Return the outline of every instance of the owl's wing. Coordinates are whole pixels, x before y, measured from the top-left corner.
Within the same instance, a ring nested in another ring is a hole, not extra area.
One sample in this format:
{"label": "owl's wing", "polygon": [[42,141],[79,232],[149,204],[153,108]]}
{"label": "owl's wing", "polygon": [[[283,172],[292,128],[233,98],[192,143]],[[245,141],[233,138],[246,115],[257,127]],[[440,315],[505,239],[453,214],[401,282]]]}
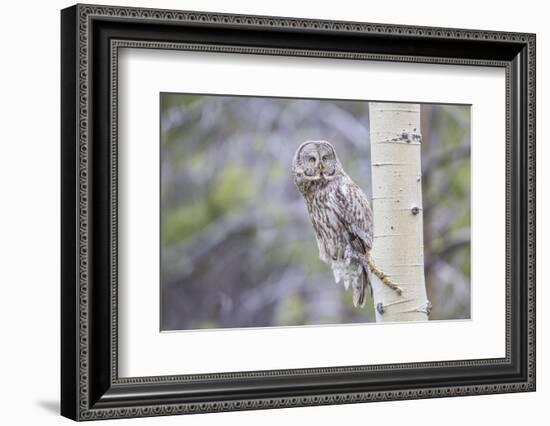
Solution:
{"label": "owl's wing", "polygon": [[354,182],[343,182],[334,193],[335,199],[335,212],[339,219],[350,235],[352,239],[350,242],[356,250],[363,253],[372,248],[373,230],[373,225],[372,212],[366,195]]}

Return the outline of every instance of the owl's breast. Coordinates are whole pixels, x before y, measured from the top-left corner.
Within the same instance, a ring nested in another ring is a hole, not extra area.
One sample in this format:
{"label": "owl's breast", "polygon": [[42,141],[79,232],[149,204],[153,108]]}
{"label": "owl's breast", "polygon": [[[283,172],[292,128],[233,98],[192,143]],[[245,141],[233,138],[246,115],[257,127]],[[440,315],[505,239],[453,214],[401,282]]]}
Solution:
{"label": "owl's breast", "polygon": [[312,224],[315,232],[321,259],[327,263],[343,259],[348,240],[347,235],[347,230],[338,218],[334,195],[328,190],[323,189],[316,192],[310,197],[308,197],[307,204]]}

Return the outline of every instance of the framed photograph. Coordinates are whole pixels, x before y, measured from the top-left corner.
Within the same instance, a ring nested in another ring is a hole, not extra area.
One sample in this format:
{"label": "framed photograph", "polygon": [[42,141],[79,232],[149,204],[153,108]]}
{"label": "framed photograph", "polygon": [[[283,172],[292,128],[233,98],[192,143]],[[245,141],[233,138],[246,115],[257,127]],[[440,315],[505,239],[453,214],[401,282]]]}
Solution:
{"label": "framed photograph", "polygon": [[529,391],[535,391],[535,34],[531,34],[87,5],[77,5],[61,11],[62,85],[62,306],[61,414],[75,420],[86,420]]}

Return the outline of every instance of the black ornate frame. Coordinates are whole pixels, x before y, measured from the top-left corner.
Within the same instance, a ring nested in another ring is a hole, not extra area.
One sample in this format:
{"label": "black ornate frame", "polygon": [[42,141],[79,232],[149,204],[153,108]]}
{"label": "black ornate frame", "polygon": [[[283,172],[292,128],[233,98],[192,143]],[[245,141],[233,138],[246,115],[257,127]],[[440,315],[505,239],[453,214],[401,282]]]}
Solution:
{"label": "black ornate frame", "polygon": [[[526,391],[535,391],[535,35],[529,34],[282,18],[84,5],[78,5],[62,10],[62,282],[61,413],[71,419],[80,420],[283,407]],[[422,363],[354,366],[177,376],[119,378],[117,364],[117,80],[118,49],[123,47],[231,52],[243,54],[290,55],[348,59],[492,66],[506,69],[506,199],[506,354],[505,358]]]}

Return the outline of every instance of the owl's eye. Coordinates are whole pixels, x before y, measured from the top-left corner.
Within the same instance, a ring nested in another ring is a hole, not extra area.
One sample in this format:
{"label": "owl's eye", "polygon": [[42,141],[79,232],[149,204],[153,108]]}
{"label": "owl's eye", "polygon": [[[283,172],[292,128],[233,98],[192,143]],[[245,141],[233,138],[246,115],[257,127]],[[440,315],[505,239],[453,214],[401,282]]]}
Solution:
{"label": "owl's eye", "polygon": [[322,157],[322,161],[328,161],[329,157],[327,155],[323,155]]}
{"label": "owl's eye", "polygon": [[310,156],[308,160],[309,162],[310,163],[315,163],[315,157],[311,156],[311,158]]}

